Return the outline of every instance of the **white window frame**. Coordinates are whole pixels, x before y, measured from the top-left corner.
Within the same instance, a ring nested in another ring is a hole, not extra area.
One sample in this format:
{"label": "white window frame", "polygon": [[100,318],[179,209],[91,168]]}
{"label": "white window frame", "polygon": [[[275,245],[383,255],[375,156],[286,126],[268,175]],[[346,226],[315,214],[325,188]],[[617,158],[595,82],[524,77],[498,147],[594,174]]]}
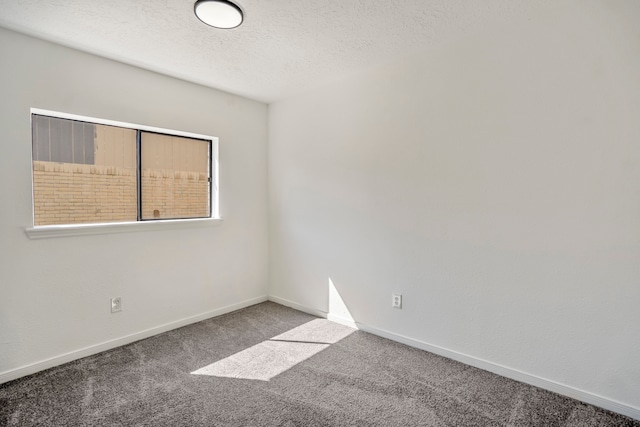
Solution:
{"label": "white window frame", "polygon": [[[31,183],[32,187],[31,202],[32,213],[31,226],[25,227],[25,232],[30,239],[35,239],[83,235],[103,234],[157,230],[176,229],[219,225],[222,220],[219,214],[219,159],[218,148],[219,142],[217,137],[206,135],[129,123],[35,108],[30,109],[30,118],[34,115],[41,115],[64,119],[74,120],[98,124],[158,133],[175,136],[207,140],[211,141],[211,164],[210,168],[211,182],[211,216],[207,218],[175,219],[143,221],[53,225],[34,226],[34,219],[35,214],[33,188],[33,168],[31,168]],[[31,152],[31,164],[33,164],[33,152]]]}

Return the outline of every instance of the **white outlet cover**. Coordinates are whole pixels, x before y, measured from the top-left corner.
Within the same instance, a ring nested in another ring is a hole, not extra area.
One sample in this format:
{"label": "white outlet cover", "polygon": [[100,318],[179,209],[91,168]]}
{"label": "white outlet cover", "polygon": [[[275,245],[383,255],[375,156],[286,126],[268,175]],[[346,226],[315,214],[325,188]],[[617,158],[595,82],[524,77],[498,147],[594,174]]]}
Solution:
{"label": "white outlet cover", "polygon": [[394,308],[401,309],[402,307],[402,295],[400,294],[392,294],[392,307]]}
{"label": "white outlet cover", "polygon": [[122,305],[120,296],[116,298],[112,298],[111,301],[111,311],[112,313],[119,312],[122,310]]}

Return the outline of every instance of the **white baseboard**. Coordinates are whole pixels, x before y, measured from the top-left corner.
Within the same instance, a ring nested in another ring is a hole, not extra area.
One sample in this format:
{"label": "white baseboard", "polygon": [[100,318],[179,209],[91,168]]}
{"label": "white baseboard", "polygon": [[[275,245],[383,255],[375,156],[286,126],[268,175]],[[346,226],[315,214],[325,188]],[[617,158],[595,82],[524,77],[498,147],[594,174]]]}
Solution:
{"label": "white baseboard", "polygon": [[0,373],[0,384],[20,378],[44,370],[95,354],[118,347],[194,323],[231,312],[263,302],[268,300],[266,295],[247,300],[193,316],[145,330],[129,335],[87,347],[14,369]]}
{"label": "white baseboard", "polygon": [[358,329],[379,336],[455,360],[490,372],[550,391],[608,410],[639,420],[640,420],[640,409],[620,402],[550,380],[468,355],[454,351],[387,331],[356,322]]}
{"label": "white baseboard", "polygon": [[317,309],[307,307],[294,302],[283,298],[271,295],[267,298],[271,301],[297,310],[318,317],[325,318],[333,322],[341,324],[352,327],[358,329],[357,323],[353,321],[340,316]]}
{"label": "white baseboard", "polygon": [[348,326],[356,329],[360,329],[357,323],[351,319],[345,318],[341,316],[331,313],[327,313],[326,318],[331,321],[340,324]]}
{"label": "white baseboard", "polygon": [[269,295],[268,300],[284,306],[286,306],[305,313],[316,316],[316,317],[327,318],[327,313],[321,310],[307,307],[286,299],[271,295]]}
{"label": "white baseboard", "polygon": [[550,391],[639,420],[640,420],[640,409],[593,393],[582,390],[491,362],[408,337],[371,326],[339,317],[316,309],[312,309],[282,298],[269,296],[269,300],[310,314],[353,327],[372,334],[379,336],[416,348],[458,361],[462,363],[531,385]]}

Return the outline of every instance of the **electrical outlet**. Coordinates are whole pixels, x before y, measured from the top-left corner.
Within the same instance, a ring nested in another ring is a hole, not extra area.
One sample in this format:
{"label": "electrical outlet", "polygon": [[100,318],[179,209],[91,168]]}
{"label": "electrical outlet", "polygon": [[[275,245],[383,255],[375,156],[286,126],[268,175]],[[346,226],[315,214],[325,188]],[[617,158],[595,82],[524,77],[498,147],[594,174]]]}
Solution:
{"label": "electrical outlet", "polygon": [[116,298],[111,298],[111,313],[119,312],[122,311],[122,304],[121,297],[114,297]]}
{"label": "electrical outlet", "polygon": [[392,294],[392,308],[401,309],[402,309],[402,295],[400,294]]}

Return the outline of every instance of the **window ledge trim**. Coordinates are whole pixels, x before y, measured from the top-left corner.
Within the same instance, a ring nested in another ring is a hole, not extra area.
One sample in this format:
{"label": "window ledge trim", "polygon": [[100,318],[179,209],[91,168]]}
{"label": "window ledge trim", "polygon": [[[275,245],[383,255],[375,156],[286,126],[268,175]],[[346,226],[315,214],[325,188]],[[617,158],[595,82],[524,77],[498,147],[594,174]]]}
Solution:
{"label": "window ledge trim", "polygon": [[146,231],[180,229],[215,226],[222,224],[222,218],[196,218],[192,219],[160,220],[128,222],[106,223],[80,224],[25,227],[25,232],[30,239],[40,239],[74,236],[110,234]]}

